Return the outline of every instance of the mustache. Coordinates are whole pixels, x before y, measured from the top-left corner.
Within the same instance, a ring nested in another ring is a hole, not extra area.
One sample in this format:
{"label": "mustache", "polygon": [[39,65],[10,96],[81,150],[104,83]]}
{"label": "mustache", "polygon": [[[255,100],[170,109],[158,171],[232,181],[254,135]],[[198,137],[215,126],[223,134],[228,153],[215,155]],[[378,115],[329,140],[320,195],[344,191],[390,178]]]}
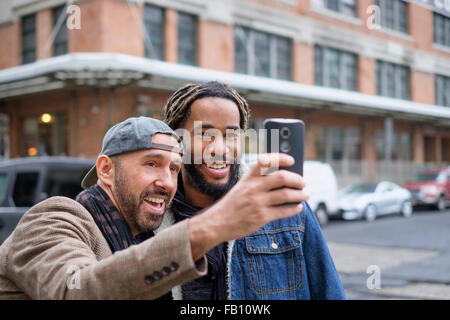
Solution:
{"label": "mustache", "polygon": [[206,163],[212,163],[219,162],[219,163],[223,162],[229,164],[234,164],[238,163],[236,158],[232,156],[217,156],[213,157],[203,158],[203,162]]}
{"label": "mustache", "polygon": [[169,192],[161,190],[156,191],[152,190],[144,192],[141,197],[141,203],[144,199],[144,198],[155,195],[157,195],[165,197],[165,201],[167,204],[170,200],[171,195]]}

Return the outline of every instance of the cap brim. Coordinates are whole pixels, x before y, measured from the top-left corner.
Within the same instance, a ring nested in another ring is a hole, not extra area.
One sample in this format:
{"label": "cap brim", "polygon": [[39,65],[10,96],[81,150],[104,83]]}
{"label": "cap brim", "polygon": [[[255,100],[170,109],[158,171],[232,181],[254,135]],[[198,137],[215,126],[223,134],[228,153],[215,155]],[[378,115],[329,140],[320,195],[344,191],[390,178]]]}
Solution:
{"label": "cap brim", "polygon": [[98,179],[96,171],[96,166],[94,165],[88,172],[83,179],[81,183],[82,188],[86,189],[96,184]]}

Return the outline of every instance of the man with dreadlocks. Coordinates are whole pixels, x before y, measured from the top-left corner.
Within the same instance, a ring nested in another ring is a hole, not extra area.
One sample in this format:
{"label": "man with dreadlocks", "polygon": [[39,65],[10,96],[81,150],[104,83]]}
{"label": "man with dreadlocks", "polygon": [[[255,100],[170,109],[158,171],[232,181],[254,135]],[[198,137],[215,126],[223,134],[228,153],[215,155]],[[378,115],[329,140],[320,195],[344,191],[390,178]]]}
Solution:
{"label": "man with dreadlocks", "polygon": [[[304,202],[295,215],[269,222],[252,234],[234,241],[221,243],[207,252],[208,270],[207,275],[172,289],[173,297],[180,299],[203,299],[207,300],[240,299],[345,299],[344,291],[319,225],[309,206]],[[211,212],[226,199],[234,198],[239,201],[253,193],[252,185],[248,185],[246,194],[242,194],[242,185],[246,179],[239,180],[247,170],[237,160],[240,156],[240,133],[247,128],[249,113],[248,103],[233,89],[227,85],[217,82],[209,82],[201,85],[189,84],[176,91],[170,98],[165,107],[165,121],[174,131],[184,133],[183,143],[190,161],[185,161],[178,179],[178,187],[171,209],[165,213],[166,223],[173,223],[202,216],[201,212],[206,208]],[[267,196],[249,199],[247,208],[239,213],[245,215],[258,205],[269,201]],[[276,210],[285,210],[278,205],[290,202],[290,191],[277,193],[277,200],[272,203]],[[303,181],[301,177],[295,174],[286,179],[290,171],[280,170],[275,173],[285,187],[290,179]],[[254,173],[253,167],[250,174]]]}
{"label": "man with dreadlocks", "polygon": [[[268,155],[254,166],[248,175],[237,183],[233,190],[213,207],[196,216],[166,228],[162,224],[166,209],[170,204],[177,190],[178,174],[182,165],[182,150],[178,136],[162,121],[145,117],[133,117],[119,123],[108,130],[103,140],[101,152],[95,164],[81,182],[85,190],[74,200],[64,197],[53,197],[39,203],[26,212],[14,231],[0,247],[0,299],[172,299],[171,290],[174,286],[208,274],[205,254],[222,243],[250,234],[271,220],[295,215],[301,206],[288,207],[279,209],[270,207],[276,203],[280,193],[286,193],[291,202],[304,202],[308,198],[300,191],[288,190],[289,187],[300,189],[304,186],[301,177],[292,173],[262,177],[260,169],[269,168],[276,159],[275,155]],[[278,165],[287,166],[293,165],[293,159],[287,155],[280,157]],[[256,202],[255,198],[264,198],[268,201]],[[251,208],[248,204],[257,202]],[[194,205],[204,206],[205,202]]]}

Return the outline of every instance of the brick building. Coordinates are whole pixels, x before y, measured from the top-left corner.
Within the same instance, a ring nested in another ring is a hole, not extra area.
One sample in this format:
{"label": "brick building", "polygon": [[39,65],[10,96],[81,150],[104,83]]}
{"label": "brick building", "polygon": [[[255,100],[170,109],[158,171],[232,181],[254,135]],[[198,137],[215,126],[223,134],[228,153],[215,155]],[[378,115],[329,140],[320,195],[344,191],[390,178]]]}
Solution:
{"label": "brick building", "polygon": [[240,91],[250,102],[253,118],[251,125],[258,129],[266,117],[291,117],[304,119],[307,127],[306,159],[330,162],[335,167],[341,185],[355,181],[390,178],[401,183],[415,171],[425,166],[450,164],[450,1],[356,0],[91,0],[77,1],[50,0],[1,0],[0,5],[0,159],[44,154],[94,157],[98,154],[104,133],[113,124],[135,114],[159,117],[165,102],[173,90],[186,83],[214,80],[224,81]]}

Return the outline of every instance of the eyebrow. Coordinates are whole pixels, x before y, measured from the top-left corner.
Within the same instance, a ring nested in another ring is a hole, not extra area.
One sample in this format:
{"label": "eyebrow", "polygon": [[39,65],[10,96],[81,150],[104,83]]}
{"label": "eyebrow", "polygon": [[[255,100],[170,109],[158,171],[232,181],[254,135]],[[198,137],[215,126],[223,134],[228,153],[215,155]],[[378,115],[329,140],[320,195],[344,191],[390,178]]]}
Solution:
{"label": "eyebrow", "polygon": [[[203,124],[203,125],[195,127],[197,129],[201,128],[202,129],[218,129],[212,125],[208,124]],[[240,126],[236,126],[232,125],[233,126],[227,126],[226,129],[239,130],[240,128]]]}

